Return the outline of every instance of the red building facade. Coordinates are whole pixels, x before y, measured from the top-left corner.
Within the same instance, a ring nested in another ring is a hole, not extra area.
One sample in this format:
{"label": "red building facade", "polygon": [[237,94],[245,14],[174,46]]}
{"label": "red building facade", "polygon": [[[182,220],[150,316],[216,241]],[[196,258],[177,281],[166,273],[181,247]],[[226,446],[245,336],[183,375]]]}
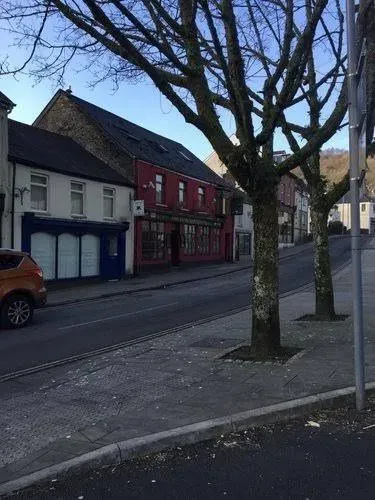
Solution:
{"label": "red building facade", "polygon": [[137,191],[136,196],[138,200],[143,200],[145,208],[144,216],[135,218],[135,271],[140,272],[157,267],[168,267],[187,264],[227,261],[232,260],[232,241],[234,218],[230,213],[230,191],[223,185],[211,183],[138,160],[135,165]]}

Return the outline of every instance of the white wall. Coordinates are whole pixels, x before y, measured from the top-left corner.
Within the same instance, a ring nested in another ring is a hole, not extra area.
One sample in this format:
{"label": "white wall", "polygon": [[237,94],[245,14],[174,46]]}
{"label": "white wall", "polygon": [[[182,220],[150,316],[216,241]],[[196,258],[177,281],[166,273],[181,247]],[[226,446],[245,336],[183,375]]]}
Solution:
{"label": "white wall", "polygon": [[[134,189],[124,186],[117,186],[113,184],[94,181],[47,171],[42,169],[33,169],[27,166],[16,164],[16,188],[30,188],[30,173],[40,174],[48,176],[48,211],[40,214],[44,217],[48,217],[68,219],[79,219],[91,221],[120,223],[126,220],[131,225],[126,233],[126,260],[125,265],[127,273],[133,273],[134,241],[134,220],[130,210],[130,196],[134,197]],[[85,185],[85,217],[71,217],[70,181],[81,182]],[[21,249],[21,230],[22,216],[25,211],[31,211],[30,202],[30,192],[25,192],[22,203],[19,195],[15,200],[15,249]],[[103,187],[115,188],[115,217],[110,221],[103,218]],[[7,246],[11,245],[9,240]]]}
{"label": "white wall", "polygon": [[[247,233],[251,233],[251,256],[253,259],[254,251],[254,237],[253,226],[252,209],[252,205],[244,203],[243,206],[243,215],[234,215],[234,233],[233,248],[236,249],[236,233],[239,232]],[[235,253],[234,251],[233,259],[235,259]]]}

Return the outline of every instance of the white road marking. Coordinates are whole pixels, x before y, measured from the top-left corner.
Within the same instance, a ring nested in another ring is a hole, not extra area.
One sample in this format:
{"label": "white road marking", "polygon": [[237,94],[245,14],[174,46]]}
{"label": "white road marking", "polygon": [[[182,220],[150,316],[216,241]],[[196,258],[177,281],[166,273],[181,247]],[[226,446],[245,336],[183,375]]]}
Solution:
{"label": "white road marking", "polygon": [[116,315],[86,322],[71,325],[58,328],[60,330],[64,330],[76,328],[84,326],[101,322],[108,321],[115,319],[139,314],[144,312],[148,312],[154,310],[165,308],[178,304],[178,302],[173,302],[175,303],[171,303],[164,305],[151,307],[137,311],[126,313]]}

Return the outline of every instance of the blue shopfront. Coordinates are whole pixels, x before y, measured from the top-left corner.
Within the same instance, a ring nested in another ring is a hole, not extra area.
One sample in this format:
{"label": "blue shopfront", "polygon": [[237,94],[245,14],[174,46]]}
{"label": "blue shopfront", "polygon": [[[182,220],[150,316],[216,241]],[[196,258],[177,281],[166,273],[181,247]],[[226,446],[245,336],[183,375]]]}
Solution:
{"label": "blue shopfront", "polygon": [[129,223],[105,223],[82,220],[61,219],[37,216],[33,213],[25,213],[22,219],[22,249],[30,254],[36,260],[43,270],[46,280],[58,280],[100,278],[106,280],[119,279],[125,275],[125,264],[126,232],[129,228]]}

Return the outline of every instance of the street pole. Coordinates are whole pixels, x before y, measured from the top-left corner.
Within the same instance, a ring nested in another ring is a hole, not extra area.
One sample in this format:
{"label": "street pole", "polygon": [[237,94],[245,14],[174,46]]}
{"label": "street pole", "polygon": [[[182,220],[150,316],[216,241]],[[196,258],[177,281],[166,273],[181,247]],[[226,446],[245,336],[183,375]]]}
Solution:
{"label": "street pole", "polygon": [[346,0],[347,41],[348,55],[348,84],[349,118],[349,142],[351,209],[351,242],[352,276],[353,312],[354,346],[355,352],[354,356],[356,395],[356,410],[362,410],[365,406],[364,340],[363,329],[362,277],[361,260],[359,193],[359,117],[357,93],[357,66],[358,60],[356,47],[355,4],[354,0]]}

